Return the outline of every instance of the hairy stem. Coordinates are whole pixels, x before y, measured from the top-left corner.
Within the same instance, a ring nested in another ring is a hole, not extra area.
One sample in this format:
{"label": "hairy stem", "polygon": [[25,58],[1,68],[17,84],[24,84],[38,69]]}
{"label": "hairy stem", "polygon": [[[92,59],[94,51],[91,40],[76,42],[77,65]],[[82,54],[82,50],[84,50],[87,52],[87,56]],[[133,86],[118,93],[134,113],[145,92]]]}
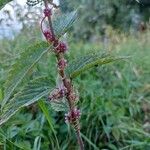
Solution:
{"label": "hairy stem", "polygon": [[[67,89],[66,98],[68,102],[70,110],[71,111],[75,109],[75,97],[71,96],[75,93],[74,90],[72,83],[70,78],[67,78],[65,72],[63,68],[62,70],[58,70],[59,75],[61,76],[62,80],[63,83],[65,88]],[[75,117],[73,121],[73,125],[72,123],[74,129],[76,133],[76,135],[80,149],[80,150],[84,150],[84,145],[82,139],[80,135],[80,127],[79,123],[78,118]],[[48,20],[50,29],[53,37],[55,37],[55,36],[52,24],[51,17],[52,16],[48,16]],[[59,53],[57,54],[56,55],[57,61],[61,60],[59,59],[64,59],[64,53]],[[48,8],[48,0],[44,0],[45,7]]]}

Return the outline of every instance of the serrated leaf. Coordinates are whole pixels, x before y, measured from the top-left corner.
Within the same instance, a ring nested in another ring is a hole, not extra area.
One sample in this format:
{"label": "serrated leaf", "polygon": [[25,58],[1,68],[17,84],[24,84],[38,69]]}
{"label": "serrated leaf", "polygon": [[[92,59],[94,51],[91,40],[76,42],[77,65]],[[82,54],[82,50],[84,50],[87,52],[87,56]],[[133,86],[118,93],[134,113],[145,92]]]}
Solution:
{"label": "serrated leaf", "polygon": [[13,0],[0,0],[0,10],[8,3]]}
{"label": "serrated leaf", "polygon": [[95,66],[96,65],[102,65],[113,62],[117,60],[125,59],[127,57],[114,57],[108,54],[91,54],[89,55],[83,56],[78,58],[70,63],[69,64],[67,70],[66,68],[66,72],[70,78],[74,78],[81,74],[83,72]]}
{"label": "serrated leaf", "polygon": [[77,18],[77,11],[72,11],[72,12],[64,14],[60,16],[55,19],[54,18],[53,25],[55,35],[59,38],[59,37],[68,31],[68,30],[72,25]]}
{"label": "serrated leaf", "polygon": [[54,82],[45,77],[40,77],[42,78],[38,78],[32,81],[19,92],[16,94],[14,96],[5,106],[2,111],[0,117],[0,125],[7,121],[10,117],[11,117],[18,111],[22,108],[26,106],[28,106],[34,103],[39,100],[43,97],[48,96],[48,95],[54,86]]}
{"label": "serrated leaf", "polygon": [[52,109],[59,112],[60,111],[68,111],[69,109],[69,107],[65,99],[58,99],[60,100],[55,100],[50,102]]}
{"label": "serrated leaf", "polygon": [[5,84],[5,89],[4,94],[5,96],[3,101],[2,102],[2,107],[6,104],[9,99],[11,95],[14,91],[17,86],[19,85],[22,80],[26,75],[41,58],[43,55],[47,53],[50,48],[48,46],[47,42],[36,42],[36,43],[31,46],[27,47],[23,53],[21,53],[20,58],[17,59],[15,63],[12,67],[12,71],[11,69],[9,73],[8,73],[9,75]]}

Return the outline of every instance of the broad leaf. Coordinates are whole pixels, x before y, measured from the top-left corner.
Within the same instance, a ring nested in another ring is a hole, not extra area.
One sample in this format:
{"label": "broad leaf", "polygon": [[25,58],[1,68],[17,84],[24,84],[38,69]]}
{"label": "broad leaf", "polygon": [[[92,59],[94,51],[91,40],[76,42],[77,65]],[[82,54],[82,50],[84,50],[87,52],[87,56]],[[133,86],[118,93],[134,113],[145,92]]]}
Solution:
{"label": "broad leaf", "polygon": [[47,43],[45,42],[36,42],[36,43],[31,46],[30,46],[26,49],[25,50],[16,61],[16,63],[12,66],[12,70],[10,70],[9,75],[5,84],[5,89],[4,94],[5,96],[3,101],[2,102],[2,107],[6,104],[9,99],[11,95],[14,91],[17,86],[19,85],[22,80],[26,75],[30,70],[31,72],[32,67],[38,62],[45,53],[47,53],[50,48],[49,48]]}
{"label": "broad leaf", "polygon": [[58,99],[60,100],[55,100],[50,102],[52,109],[56,111],[68,111],[69,109],[68,103],[67,103],[65,99]]}
{"label": "broad leaf", "polygon": [[[21,55],[21,56],[12,67],[12,69],[9,73],[9,76],[5,85],[5,89],[6,89],[4,93],[5,96],[3,101],[2,103],[2,107],[6,104],[12,94],[15,89],[26,75],[31,69],[40,59],[49,49],[48,48],[48,44],[44,43],[46,42],[40,42],[42,43],[37,43],[27,48]],[[75,20],[77,15],[76,12],[76,11],[70,13],[57,18],[56,19],[54,22],[54,28],[56,36],[59,37],[65,33]]]}
{"label": "broad leaf", "polygon": [[2,9],[5,5],[11,1],[13,0],[0,0],[0,9]]}
{"label": "broad leaf", "polygon": [[26,106],[28,106],[32,104],[41,99],[41,98],[46,96],[46,98],[54,86],[54,82],[45,77],[40,77],[42,78],[38,78],[32,81],[19,92],[16,94],[15,94],[14,98],[9,101],[5,106],[1,113],[0,118],[0,125],[7,121],[8,119],[14,115],[17,111]]}
{"label": "broad leaf", "polygon": [[69,64],[67,69],[66,71],[68,75],[69,76],[71,77],[69,78],[74,78],[81,74],[83,72],[97,65],[102,65],[113,62],[117,60],[123,59],[127,57],[114,57],[107,54],[90,54],[92,55],[87,55],[83,57],[80,57],[73,61]]}
{"label": "broad leaf", "polygon": [[77,18],[77,11],[75,11],[61,15],[55,19],[54,18],[53,25],[53,26],[55,34],[58,38],[62,35],[67,32],[67,31],[72,25]]}

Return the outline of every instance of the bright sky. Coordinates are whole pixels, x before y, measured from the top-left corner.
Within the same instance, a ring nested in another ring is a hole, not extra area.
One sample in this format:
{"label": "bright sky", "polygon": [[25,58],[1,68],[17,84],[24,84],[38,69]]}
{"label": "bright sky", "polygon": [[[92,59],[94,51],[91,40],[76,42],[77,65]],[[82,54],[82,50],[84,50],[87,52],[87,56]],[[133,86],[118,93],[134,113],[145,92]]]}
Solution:
{"label": "bright sky", "polygon": [[[22,28],[22,24],[16,21],[15,14],[13,7],[9,5],[9,4],[13,3],[11,2],[5,6],[0,12],[0,20],[6,17],[5,16],[3,13],[4,10],[9,10],[11,15],[13,19],[13,21],[5,22],[3,21],[0,25],[0,38],[5,37],[9,37],[15,33],[13,32],[17,32]],[[27,0],[13,0],[13,2],[17,2],[18,4],[22,5],[22,7],[26,5]],[[54,0],[54,1],[57,5],[59,2],[59,0]],[[7,26],[6,24],[9,24],[7,23],[11,24],[11,26]],[[31,8],[33,9],[36,7]],[[23,11],[25,11],[24,8]]]}
{"label": "bright sky", "polygon": [[18,4],[25,5],[26,1],[27,0],[15,0]]}
{"label": "bright sky", "polygon": [[26,2],[26,0],[15,0],[20,4],[25,4]]}

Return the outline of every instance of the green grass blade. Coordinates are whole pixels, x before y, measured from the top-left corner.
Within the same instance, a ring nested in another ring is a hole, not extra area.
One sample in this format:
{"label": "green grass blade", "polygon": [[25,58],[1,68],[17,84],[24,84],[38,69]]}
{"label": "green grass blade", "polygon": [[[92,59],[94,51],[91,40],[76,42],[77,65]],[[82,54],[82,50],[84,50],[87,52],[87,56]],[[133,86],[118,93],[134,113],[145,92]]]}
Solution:
{"label": "green grass blade", "polygon": [[91,141],[83,134],[81,132],[81,137],[91,145],[94,149],[95,150],[99,150],[99,148]]}
{"label": "green grass blade", "polygon": [[58,140],[56,134],[55,130],[53,126],[52,119],[50,115],[47,107],[43,101],[41,99],[39,102],[38,100],[38,104],[45,116],[47,120],[51,130],[52,130],[53,133],[56,141],[57,147],[57,149],[60,149]]}
{"label": "green grass blade", "polygon": [[41,144],[41,137],[39,136],[37,136],[34,141],[34,143],[33,150],[40,150]]}

